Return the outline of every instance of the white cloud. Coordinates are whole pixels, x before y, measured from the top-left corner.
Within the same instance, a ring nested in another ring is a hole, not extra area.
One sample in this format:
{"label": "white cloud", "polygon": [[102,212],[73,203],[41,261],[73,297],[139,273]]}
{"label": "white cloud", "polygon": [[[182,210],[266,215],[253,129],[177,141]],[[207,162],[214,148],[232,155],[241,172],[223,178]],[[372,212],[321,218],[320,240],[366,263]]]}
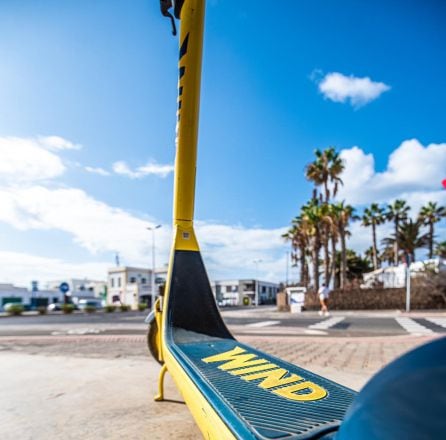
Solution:
{"label": "white cloud", "polygon": [[333,101],[342,103],[349,102],[353,107],[358,108],[378,98],[383,93],[391,89],[389,86],[382,82],[377,82],[373,81],[368,77],[359,78],[352,75],[346,76],[338,72],[332,72],[325,75],[318,84],[319,90],[325,98]]}
{"label": "white cloud", "polygon": [[31,280],[38,280],[43,288],[44,282],[57,279],[64,279],[68,277],[79,278],[85,278],[101,280],[106,280],[107,268],[111,266],[108,262],[67,262],[57,258],[49,258],[20,252],[6,251],[0,251],[0,278],[1,282],[11,283],[29,288]]}
{"label": "white cloud", "polygon": [[[22,231],[32,230],[61,231],[71,236],[74,243],[89,251],[93,255],[98,255],[111,260],[111,253],[120,252],[122,264],[149,266],[151,262],[151,236],[146,228],[158,223],[97,200],[81,189],[69,187],[56,187],[53,181],[49,186],[46,180],[63,175],[65,167],[55,150],[74,148],[72,143],[57,137],[32,139],[0,138],[0,148],[4,158],[0,165],[0,221]],[[274,280],[283,279],[285,270],[284,251],[285,245],[280,237],[286,228],[271,229],[224,225],[213,222],[196,222],[197,234],[211,278],[242,277],[252,277],[256,275],[254,260],[260,259],[258,273],[261,278]],[[42,280],[72,276],[86,276],[103,279],[106,271],[106,263],[87,263],[77,264],[65,262],[58,258],[49,258],[3,251],[0,255],[0,263],[4,263],[0,271],[0,280],[20,282],[26,277],[26,282],[33,278]],[[114,171],[136,179],[148,174],[155,174],[163,177],[173,171],[173,166],[150,163],[133,171],[124,162],[115,164]],[[168,261],[171,239],[171,227],[169,223],[156,231],[157,261],[161,265]],[[84,167],[85,171],[106,175],[110,172],[102,168]],[[21,260],[25,269],[20,271]]]}
{"label": "white cloud", "polygon": [[[151,236],[145,228],[155,223],[127,212],[121,209],[112,207],[91,197],[83,191],[75,188],[51,189],[41,186],[32,186],[24,188],[0,188],[0,205],[4,208],[0,212],[0,220],[20,230],[59,230],[70,234],[75,242],[93,254],[119,252],[124,264],[150,265],[150,256]],[[283,258],[284,244],[280,236],[286,228],[271,229],[251,228],[203,222],[197,222],[197,234],[211,277],[255,276],[256,270],[253,260],[260,259],[259,272],[264,279],[282,279],[285,265]],[[156,232],[157,254],[157,261],[161,264],[168,261],[168,256],[171,240],[171,225],[164,225]]]}
{"label": "white cloud", "polygon": [[361,148],[356,146],[349,149],[342,150],[341,155],[345,163],[345,169],[342,177],[344,185],[340,188],[338,198],[344,199],[349,203],[355,205],[361,205],[373,202],[387,203],[397,198],[404,198],[415,211],[428,201],[436,201],[446,205],[446,192],[441,187],[441,182],[446,173],[446,143],[438,144],[430,144],[424,147],[417,139],[410,139],[403,142],[390,154],[385,171],[377,172],[375,168],[374,155],[365,153]]}
{"label": "white cloud", "polygon": [[37,139],[42,147],[52,150],[77,150],[81,149],[81,145],[72,143],[72,142],[65,139],[59,136],[49,136],[43,137],[41,136]]}
{"label": "white cloud", "polygon": [[201,245],[204,257],[207,261],[209,272],[213,278],[244,277],[256,277],[256,269],[254,260],[262,260],[258,265],[258,273],[262,279],[273,280],[283,280],[285,275],[285,245],[281,235],[286,232],[286,227],[273,229],[259,228],[247,228],[242,226],[226,225],[203,222],[197,222],[196,226],[198,239]]}
{"label": "white cloud", "polygon": [[87,172],[100,175],[103,176],[110,176],[111,173],[108,171],[100,167],[95,167],[85,166],[84,168]]}
{"label": "white cloud", "polygon": [[153,175],[164,178],[170,174],[174,170],[174,166],[170,164],[165,164],[165,165],[154,163],[156,162],[150,162],[143,166],[137,167],[134,171],[123,161],[118,161],[113,164],[113,171],[117,174],[129,177],[132,179],[137,179],[142,178],[149,175]]}
{"label": "white cloud", "polygon": [[8,182],[19,183],[46,180],[57,177],[63,174],[66,169],[60,157],[48,150],[51,148],[50,144],[55,145],[53,142],[47,143],[48,138],[31,139],[10,137],[0,137],[0,150],[1,154],[0,167],[0,179]]}

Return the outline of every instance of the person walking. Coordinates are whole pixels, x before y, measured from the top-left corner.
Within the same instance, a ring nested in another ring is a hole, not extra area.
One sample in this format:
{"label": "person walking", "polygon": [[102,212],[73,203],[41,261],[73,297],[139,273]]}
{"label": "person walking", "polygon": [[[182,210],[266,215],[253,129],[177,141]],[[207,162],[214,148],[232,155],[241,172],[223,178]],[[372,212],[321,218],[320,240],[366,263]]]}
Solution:
{"label": "person walking", "polygon": [[328,309],[328,300],[330,292],[330,289],[323,282],[318,292],[320,302],[321,306],[321,310],[319,311],[319,315],[329,316],[330,315]]}

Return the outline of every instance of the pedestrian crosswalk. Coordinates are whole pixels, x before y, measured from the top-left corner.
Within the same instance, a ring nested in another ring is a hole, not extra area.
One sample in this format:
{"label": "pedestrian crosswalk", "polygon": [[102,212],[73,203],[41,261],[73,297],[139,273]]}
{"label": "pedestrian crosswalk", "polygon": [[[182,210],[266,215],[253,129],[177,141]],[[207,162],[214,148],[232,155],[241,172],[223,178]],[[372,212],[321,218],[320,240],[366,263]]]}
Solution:
{"label": "pedestrian crosswalk", "polygon": [[275,321],[269,320],[271,321],[261,321],[248,324],[246,324],[246,327],[255,327],[253,328],[267,327],[279,324],[281,322],[279,321]]}
{"label": "pedestrian crosswalk", "polygon": [[309,329],[318,330],[325,330],[330,328],[339,323],[345,319],[345,317],[340,316],[338,317],[333,317],[308,326]]}
{"label": "pedestrian crosswalk", "polygon": [[431,335],[435,332],[432,330],[417,322],[414,319],[406,317],[398,317],[396,318],[395,318],[399,325],[405,329],[408,333],[415,335]]}
{"label": "pedestrian crosswalk", "polygon": [[426,318],[426,320],[432,323],[441,327],[446,328],[446,317],[434,317],[432,318]]}

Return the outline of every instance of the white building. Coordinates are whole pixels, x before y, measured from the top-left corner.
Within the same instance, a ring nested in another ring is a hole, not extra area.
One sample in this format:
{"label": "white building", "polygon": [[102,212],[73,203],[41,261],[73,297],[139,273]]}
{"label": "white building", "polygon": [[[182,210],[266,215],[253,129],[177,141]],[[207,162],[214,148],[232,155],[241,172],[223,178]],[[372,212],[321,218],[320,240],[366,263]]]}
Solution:
{"label": "white building", "polygon": [[[363,283],[360,287],[363,289],[371,288],[379,286],[385,288],[401,288],[406,286],[406,264],[399,264],[401,265],[381,268],[371,272],[363,274]],[[446,270],[446,265],[444,260],[438,258],[429,260],[415,262],[410,264],[410,274],[411,278],[424,276],[428,270],[438,273],[440,271]]]}
{"label": "white building", "polygon": [[103,281],[93,280],[85,278],[84,279],[71,278],[63,280],[56,280],[50,281],[46,284],[46,288],[51,291],[60,291],[59,287],[63,283],[67,283],[69,287],[68,295],[72,298],[75,303],[80,299],[91,298],[100,298],[105,300],[107,295],[107,282]]}
{"label": "white building", "polygon": [[32,290],[22,287],[18,287],[8,283],[0,283],[0,310],[3,310],[4,304],[11,303],[19,303],[25,306],[31,307],[32,305],[37,306],[41,305],[44,306],[54,302],[63,302],[64,298],[63,294],[59,291],[47,290]]}
{"label": "white building", "polygon": [[270,282],[251,279],[244,279],[240,280],[228,280],[216,281],[212,283],[212,288],[218,304],[222,306],[234,306],[246,304],[255,304],[257,295],[259,304],[275,304],[277,294],[279,290],[279,284]]}
{"label": "white building", "polygon": [[[116,303],[126,304],[136,309],[139,303],[151,303],[152,270],[145,268],[141,268],[124,266],[110,268],[108,271],[107,288],[107,303],[111,304]],[[156,292],[157,294],[159,285],[164,283],[167,276],[167,268],[155,269],[155,276]]]}

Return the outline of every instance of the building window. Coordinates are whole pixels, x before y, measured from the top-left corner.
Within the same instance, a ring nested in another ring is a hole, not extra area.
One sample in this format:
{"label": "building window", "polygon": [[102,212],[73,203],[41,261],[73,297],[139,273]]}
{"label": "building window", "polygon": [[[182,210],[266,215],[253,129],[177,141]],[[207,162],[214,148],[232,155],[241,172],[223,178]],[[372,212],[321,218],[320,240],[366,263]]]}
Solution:
{"label": "building window", "polygon": [[262,286],[262,293],[266,293],[266,287],[264,286]]}
{"label": "building window", "polygon": [[112,277],[110,279],[112,289],[114,286],[114,278]]}
{"label": "building window", "polygon": [[146,278],[142,278],[141,281],[142,284],[146,284]]}
{"label": "building window", "polygon": [[130,283],[135,283],[136,282],[136,278],[134,277],[130,277]]}
{"label": "building window", "polygon": [[121,277],[118,277],[117,282],[118,280],[118,287],[121,287]]}

